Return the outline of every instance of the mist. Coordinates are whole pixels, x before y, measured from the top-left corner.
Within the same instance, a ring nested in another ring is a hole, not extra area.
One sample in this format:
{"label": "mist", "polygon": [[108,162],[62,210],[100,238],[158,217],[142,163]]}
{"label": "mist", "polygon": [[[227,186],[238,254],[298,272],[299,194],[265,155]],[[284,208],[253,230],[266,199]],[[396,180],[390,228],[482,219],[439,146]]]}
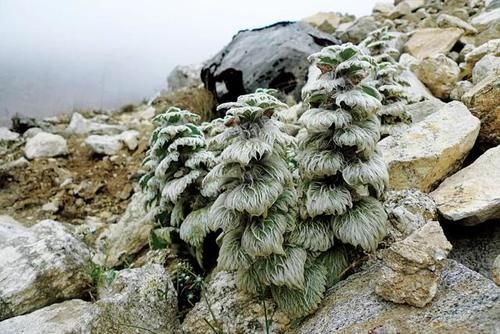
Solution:
{"label": "mist", "polygon": [[320,11],[347,12],[359,16],[368,14],[376,1],[356,0],[336,2],[329,0],[308,0],[296,1],[274,0],[235,1],[225,0],[210,1],[202,0],[169,1],[93,0],[54,0],[48,1],[28,0],[1,0],[0,8],[0,122],[4,122],[15,114],[36,117],[47,116],[83,108],[113,108],[128,103],[135,103],[148,98],[166,86],[166,77],[175,65],[198,63],[207,59],[226,45],[237,31],[265,26],[278,21],[297,20]]}

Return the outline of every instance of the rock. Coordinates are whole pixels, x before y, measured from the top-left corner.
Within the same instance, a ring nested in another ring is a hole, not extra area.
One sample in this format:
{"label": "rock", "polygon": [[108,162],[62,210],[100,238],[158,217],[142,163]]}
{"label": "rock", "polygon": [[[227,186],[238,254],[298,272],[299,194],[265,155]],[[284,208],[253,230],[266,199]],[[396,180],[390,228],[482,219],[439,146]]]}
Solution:
{"label": "rock", "polygon": [[23,137],[27,139],[33,137],[39,133],[40,133],[44,131],[40,128],[36,127],[32,128],[30,128],[24,132]]}
{"label": "rock", "polygon": [[309,64],[306,58],[311,54],[320,50],[325,46],[339,43],[332,36],[312,28],[309,24],[302,22],[281,22],[267,27],[239,32],[226,47],[206,63],[202,70],[202,79],[206,88],[216,96],[218,102],[235,101],[239,95],[254,91],[258,88],[275,88],[299,100],[301,89],[305,82],[305,78]]}
{"label": "rock", "polygon": [[345,43],[350,42],[354,44],[357,44],[367,37],[369,33],[377,29],[378,27],[375,18],[372,16],[363,16],[354,21],[350,26],[338,35],[341,40]]}
{"label": "rock", "polygon": [[470,90],[472,89],[473,85],[470,81],[458,81],[455,86],[451,91],[450,94],[450,98],[451,100],[462,101],[463,96]]}
{"label": "rock", "polygon": [[72,116],[69,124],[65,131],[69,134],[81,135],[90,133],[95,134],[100,134],[105,135],[116,134],[127,129],[119,125],[103,124],[89,120],[85,118],[79,113],[75,112]]}
{"label": "rock", "polygon": [[499,286],[500,286],[500,254],[495,260],[493,265],[492,270],[493,281]]}
{"label": "rock", "polygon": [[437,17],[436,21],[437,25],[441,28],[447,28],[451,27],[463,29],[464,30],[466,34],[476,34],[479,32],[473,26],[457,17],[442,13]]}
{"label": "rock", "polygon": [[17,168],[21,168],[26,167],[30,164],[28,160],[23,157],[22,157],[18,159],[10,162],[6,162],[6,163],[0,165],[0,173],[9,171],[10,170]]}
{"label": "rock", "polygon": [[396,242],[383,252],[382,259],[384,264],[380,270],[379,275],[373,282],[376,294],[386,300],[402,304],[407,304],[418,307],[423,307],[431,302],[436,293],[441,272],[441,263],[447,256],[452,247],[446,238],[438,222],[432,220],[403,240]]}
{"label": "rock", "polygon": [[127,147],[130,150],[135,150],[138,146],[138,142],[140,133],[138,131],[132,130],[128,130],[130,131],[125,131],[121,133],[118,137]]}
{"label": "rock", "polygon": [[[236,274],[222,271],[214,273],[206,289],[206,296],[218,325],[222,327],[220,332],[227,333],[235,333],[248,334],[261,333],[265,332],[265,325],[264,309],[261,301],[237,289],[236,284]],[[205,319],[213,324],[214,322],[207,305],[202,298],[187,315],[182,325],[183,333],[190,334],[204,334],[213,332],[204,320]],[[272,300],[265,300],[266,307],[270,322],[269,333],[282,333],[289,325],[290,320],[279,311],[275,312],[276,306]]]}
{"label": "rock", "polygon": [[98,154],[113,155],[117,154],[121,150],[123,145],[122,142],[118,136],[98,135],[91,135],[85,139],[85,143],[93,152]]}
{"label": "rock", "polygon": [[491,25],[499,21],[500,21],[500,8],[495,9],[490,11],[486,11],[479,15],[471,19],[470,23],[480,31],[482,31],[486,29]]}
{"label": "rock", "polygon": [[341,21],[341,16],[334,12],[320,12],[301,20],[307,23],[320,30],[327,33],[333,33]]}
{"label": "rock", "polygon": [[490,74],[495,73],[500,77],[500,57],[487,54],[476,63],[473,69],[472,76],[472,80],[475,85],[482,80]]}
{"label": "rock", "polygon": [[147,216],[144,206],[144,195],[141,193],[135,193],[132,197],[128,206],[125,212],[118,222],[118,223],[110,225],[108,230],[103,232],[98,238],[96,242],[97,252],[93,259],[96,263],[109,267],[115,267],[123,263],[129,257],[137,253],[148,244],[150,232],[152,228],[152,223]]}
{"label": "rock", "polygon": [[490,54],[494,56],[500,56],[500,39],[494,39],[496,40],[491,40],[485,43],[474,49],[469,53],[465,56],[466,68],[471,72],[477,62],[486,55]]}
{"label": "rock", "polygon": [[170,73],[167,78],[168,89],[172,91],[187,88],[197,87],[203,84],[201,80],[201,70],[204,64],[195,64],[191,65],[183,66],[180,65],[176,66]]}
{"label": "rock", "polygon": [[440,53],[447,54],[463,34],[463,30],[456,28],[425,28],[423,29],[419,29],[414,32],[406,44],[405,48],[407,52],[419,59],[423,59]]}
{"label": "rock", "polygon": [[425,1],[423,0],[404,0],[400,2],[399,2],[393,10],[388,14],[388,18],[393,19],[393,20],[410,14],[415,11],[419,8],[425,5]]}
{"label": "rock", "polygon": [[437,209],[435,204],[430,196],[415,189],[409,189],[398,191],[391,191],[386,193],[386,198],[384,202],[384,207],[389,219],[389,227],[387,237],[390,243],[402,240],[426,224],[428,221],[437,219]]}
{"label": "rock", "polygon": [[376,2],[372,10],[372,13],[374,16],[379,15],[385,18],[389,17],[390,13],[394,10],[395,6],[390,2]]}
{"label": "rock", "polygon": [[408,70],[404,70],[401,74],[401,78],[408,82],[409,86],[405,86],[404,88],[408,97],[410,102],[419,102],[423,100],[436,100],[432,94],[429,90],[417,77],[414,73]]}
{"label": "rock", "polygon": [[100,334],[128,334],[145,333],[170,334],[179,333],[179,324],[176,316],[177,306],[176,293],[170,280],[164,269],[158,265],[150,265],[137,269],[130,269],[119,271],[113,281],[109,286],[100,289],[100,299],[95,303],[75,299],[46,307],[29,314],[16,317],[0,322],[0,333],[45,334],[70,334],[77,333]]}
{"label": "rock", "polygon": [[119,271],[110,285],[101,286],[98,290],[99,299],[97,303],[100,312],[98,324],[100,330],[95,333],[120,333],[127,334],[137,333],[137,328],[145,328],[149,333],[168,334],[179,332],[179,322],[177,316],[177,294],[167,272],[161,265],[152,264],[136,269],[127,269]]}
{"label": "rock", "polygon": [[8,220],[0,218],[0,299],[1,303],[0,312],[0,320],[26,313],[58,301],[85,296],[90,283],[87,268],[90,262],[90,253],[88,249],[83,243],[72,236],[65,227],[59,223],[51,220],[44,220],[31,227],[27,228],[12,220]]}
{"label": "rock", "polygon": [[443,54],[436,54],[422,60],[417,64],[413,65],[411,68],[415,73],[421,82],[422,82],[429,88],[433,95],[439,98],[446,99],[449,97],[451,91],[460,77],[460,68],[454,61]]}
{"label": "rock", "polygon": [[465,225],[475,225],[493,219],[500,219],[500,189],[497,184],[500,184],[500,146],[488,150],[470,165],[444,180],[439,186],[431,195],[436,202],[439,212],[447,219]]}
{"label": "rock", "polygon": [[433,99],[425,100],[421,102],[414,103],[407,105],[407,112],[411,117],[413,123],[417,123],[424,120],[428,116],[442,109],[446,104],[438,99],[432,98]]}
{"label": "rock", "polygon": [[453,248],[448,257],[462,264],[470,269],[479,273],[489,279],[494,279],[491,272],[495,259],[499,253],[500,247],[500,225],[497,220],[472,226],[465,226],[450,222],[446,222],[443,226],[445,233]]}
{"label": "rock", "polygon": [[448,175],[456,171],[473,146],[478,135],[480,122],[468,110],[462,103],[454,101],[449,103],[443,108],[425,119],[409,128],[406,132],[384,138],[378,145],[388,166],[390,178],[390,189],[395,190],[414,188],[427,192]]}
{"label": "rock", "polygon": [[470,109],[473,114],[481,120],[481,127],[479,137],[480,142],[489,146],[494,146],[500,144],[500,74],[492,73],[478,83],[463,96],[462,100]]}
{"label": "rock", "polygon": [[474,45],[478,45],[479,46],[491,40],[497,39],[500,35],[500,21],[497,21],[488,26],[485,30],[482,31],[478,34],[474,36],[473,41]]}
{"label": "rock", "polygon": [[[331,333],[342,334],[367,333],[409,333],[413,334],[422,333],[434,334],[453,333],[496,333],[500,319],[500,289],[490,280],[452,260],[444,260],[440,283],[437,290],[436,296],[432,303],[423,308],[410,307],[380,300],[373,290],[369,283],[377,278],[379,267],[374,265],[361,272],[355,274],[342,281],[332,288],[323,302],[321,308],[313,315],[304,320],[298,328],[288,333],[315,334]],[[381,332],[375,331],[381,327],[393,330],[392,332]]]}
{"label": "rock", "polygon": [[43,205],[41,209],[43,211],[51,213],[56,213],[59,209],[59,203],[56,201],[52,201]]}
{"label": "rock", "polygon": [[25,154],[28,159],[54,157],[69,154],[68,149],[66,141],[62,136],[48,133],[42,131],[33,137],[28,139],[25,146],[24,150]]}
{"label": "rock", "polygon": [[5,142],[16,141],[19,137],[20,136],[18,133],[10,131],[8,128],[4,127],[0,127],[0,142],[5,141]]}

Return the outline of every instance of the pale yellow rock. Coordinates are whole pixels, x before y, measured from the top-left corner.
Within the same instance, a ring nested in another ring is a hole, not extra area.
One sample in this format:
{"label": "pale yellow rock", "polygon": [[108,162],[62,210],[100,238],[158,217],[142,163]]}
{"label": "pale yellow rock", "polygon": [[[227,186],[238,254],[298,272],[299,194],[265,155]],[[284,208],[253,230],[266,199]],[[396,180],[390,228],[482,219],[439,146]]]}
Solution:
{"label": "pale yellow rock", "polygon": [[494,282],[499,286],[500,286],[500,255],[498,256],[497,256],[494,262],[492,270],[492,274]]}
{"label": "pale yellow rock", "polygon": [[412,71],[414,71],[420,81],[424,83],[437,98],[448,98],[452,90],[455,86],[460,76],[460,68],[453,60],[440,53],[426,58],[411,66]]}
{"label": "pale yellow rock", "polygon": [[331,33],[337,28],[341,21],[341,17],[337,13],[333,12],[320,12],[316,14],[305,18],[302,21],[306,22],[324,32]]}
{"label": "pale yellow rock", "polygon": [[452,246],[446,238],[439,222],[431,221],[405,239],[397,242],[384,252],[382,256],[384,264],[374,282],[375,292],[384,299],[397,303],[408,304],[419,307],[424,307],[433,299],[437,291],[441,270],[441,261],[445,259],[450,251]]}
{"label": "pale yellow rock", "polygon": [[477,159],[474,163],[451,176],[441,183],[439,187],[431,193],[431,197],[435,200],[439,212],[447,219],[468,225],[475,225],[488,220],[500,218],[500,145],[487,151]]}
{"label": "pale yellow rock", "polygon": [[465,56],[465,66],[467,71],[471,72],[477,62],[481,59],[488,54],[495,56],[500,56],[500,39],[493,39],[481,45],[474,49]]}
{"label": "pale yellow rock", "polygon": [[378,146],[382,153],[388,167],[390,179],[389,189],[394,190],[416,188],[424,192],[429,192],[434,186],[448,175],[456,171],[473,146],[478,135],[480,123],[461,102],[454,101],[449,103],[441,109],[409,128],[406,132],[387,137],[380,141]]}
{"label": "pale yellow rock", "polygon": [[492,69],[490,74],[479,82],[462,97],[462,101],[468,106],[473,114],[481,120],[481,128],[479,136],[480,142],[488,144],[488,146],[500,144],[500,73],[496,72]]}
{"label": "pale yellow rock", "polygon": [[445,54],[449,52],[457,41],[463,35],[464,31],[458,28],[425,28],[416,30],[405,45],[405,50],[418,59],[423,59],[427,57],[441,53]]}

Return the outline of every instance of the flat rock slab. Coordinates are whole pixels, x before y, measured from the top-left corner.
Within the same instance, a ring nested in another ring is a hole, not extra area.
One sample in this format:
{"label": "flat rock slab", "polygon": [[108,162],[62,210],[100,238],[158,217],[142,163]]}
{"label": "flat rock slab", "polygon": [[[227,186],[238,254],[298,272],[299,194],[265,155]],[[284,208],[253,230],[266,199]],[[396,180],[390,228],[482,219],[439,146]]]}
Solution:
{"label": "flat rock slab", "polygon": [[419,308],[383,301],[375,295],[371,283],[377,276],[377,264],[364,271],[353,275],[336,285],[325,299],[321,308],[296,328],[288,333],[318,334],[329,333],[343,334],[374,333],[403,333],[407,334],[430,333],[442,334],[447,333],[496,333],[500,325],[500,289],[492,281],[452,260],[445,260],[441,281],[434,301],[423,308]]}
{"label": "flat rock slab", "polygon": [[416,30],[405,45],[405,50],[418,59],[423,59],[440,53],[447,54],[452,48],[464,32],[462,29],[454,28],[426,28]]}
{"label": "flat rock slab", "polygon": [[406,132],[387,137],[377,144],[382,152],[389,170],[391,190],[397,190],[415,188],[428,193],[436,184],[458,168],[473,146],[478,135],[480,123],[462,103],[454,101],[449,103],[441,109],[409,128]]}
{"label": "flat rock slab", "polygon": [[435,201],[439,212],[447,219],[466,225],[475,225],[493,219],[500,219],[500,145],[487,151],[477,159],[474,163],[451,176],[441,183],[439,187],[430,194]]}
{"label": "flat rock slab", "polygon": [[32,334],[73,334],[77,333],[94,334],[128,334],[145,333],[168,334],[179,333],[179,323],[177,317],[177,298],[173,285],[163,267],[159,265],[148,265],[140,268],[123,270],[117,273],[113,281],[99,290],[99,300],[94,303],[76,299],[54,304],[25,315],[19,316],[0,322],[0,333],[5,334],[15,333]]}
{"label": "flat rock slab", "polygon": [[57,222],[45,219],[28,229],[14,221],[4,217],[0,220],[0,320],[29,312],[61,300],[85,296],[90,283],[90,278],[87,273],[90,260],[90,252],[84,244],[71,235],[63,225]]}

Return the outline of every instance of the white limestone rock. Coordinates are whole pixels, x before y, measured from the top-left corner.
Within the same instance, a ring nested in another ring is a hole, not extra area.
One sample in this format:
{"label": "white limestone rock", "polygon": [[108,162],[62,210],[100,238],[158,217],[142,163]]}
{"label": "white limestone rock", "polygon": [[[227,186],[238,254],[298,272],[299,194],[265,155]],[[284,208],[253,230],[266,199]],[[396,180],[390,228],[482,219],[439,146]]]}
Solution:
{"label": "white limestone rock", "polygon": [[44,132],[40,132],[27,140],[24,150],[25,154],[28,159],[43,158],[54,157],[68,154],[69,153],[66,141],[62,136],[48,133]]}

